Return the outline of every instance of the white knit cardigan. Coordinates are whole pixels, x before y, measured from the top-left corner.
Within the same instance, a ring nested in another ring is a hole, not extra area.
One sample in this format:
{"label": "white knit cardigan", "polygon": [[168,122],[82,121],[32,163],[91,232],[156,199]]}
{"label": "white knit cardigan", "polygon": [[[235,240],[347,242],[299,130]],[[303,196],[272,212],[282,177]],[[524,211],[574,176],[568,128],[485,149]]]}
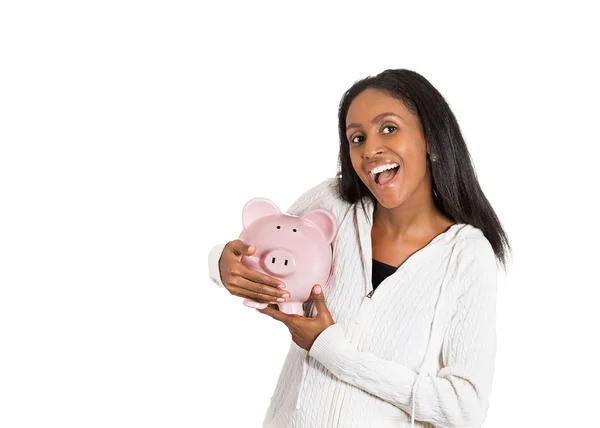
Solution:
{"label": "white knit cardigan", "polygon": [[[294,202],[286,213],[299,216],[314,208],[327,208],[336,215],[338,229],[333,243],[335,271],[323,290],[327,305],[336,323],[320,333],[308,353],[292,341],[263,422],[263,428],[400,427],[480,427],[486,417],[494,372],[496,349],[497,262],[490,243],[479,229],[465,223],[456,223],[412,255],[372,293],[372,272],[371,229],[374,205],[368,198],[364,198],[366,212],[359,203],[350,204],[340,199],[335,188],[337,178],[329,178],[307,191]],[[209,256],[209,277],[222,288],[218,262],[225,244],[213,246]],[[304,304],[305,316],[316,316],[314,304],[310,301]]]}

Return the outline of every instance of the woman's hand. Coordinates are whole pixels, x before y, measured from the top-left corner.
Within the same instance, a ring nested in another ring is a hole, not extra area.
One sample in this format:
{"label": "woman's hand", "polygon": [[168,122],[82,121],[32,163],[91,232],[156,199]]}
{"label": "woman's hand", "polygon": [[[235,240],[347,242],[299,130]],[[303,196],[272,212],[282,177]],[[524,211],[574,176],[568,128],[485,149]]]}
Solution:
{"label": "woman's hand", "polygon": [[312,290],[312,296],[318,314],[313,318],[308,318],[295,314],[287,314],[275,309],[269,307],[262,309],[255,309],[258,311],[268,315],[284,323],[288,328],[292,336],[292,340],[299,346],[309,352],[312,345],[321,332],[335,323],[326,305],[320,285],[316,284]]}
{"label": "woman's hand", "polygon": [[224,247],[219,263],[219,270],[224,287],[233,295],[241,297],[248,298],[260,303],[277,303],[278,298],[285,300],[285,293],[289,298],[289,293],[285,289],[285,285],[277,279],[256,270],[247,267],[241,262],[242,256],[250,256],[256,251],[256,247],[249,245],[239,239],[231,241]]}

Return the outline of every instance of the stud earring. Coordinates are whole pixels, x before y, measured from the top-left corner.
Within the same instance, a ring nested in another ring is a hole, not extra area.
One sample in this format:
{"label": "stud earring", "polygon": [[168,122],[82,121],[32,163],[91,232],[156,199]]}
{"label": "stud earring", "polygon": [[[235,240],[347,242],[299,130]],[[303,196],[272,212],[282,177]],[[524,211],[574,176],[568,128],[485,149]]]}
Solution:
{"label": "stud earring", "polygon": [[434,153],[430,155],[431,161],[433,162],[437,161],[438,157],[437,154]]}

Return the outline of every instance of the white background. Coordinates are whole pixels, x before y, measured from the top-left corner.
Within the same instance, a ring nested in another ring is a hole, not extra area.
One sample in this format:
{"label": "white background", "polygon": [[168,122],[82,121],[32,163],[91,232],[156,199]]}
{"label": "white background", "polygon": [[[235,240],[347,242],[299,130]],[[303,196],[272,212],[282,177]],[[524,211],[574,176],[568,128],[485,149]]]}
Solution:
{"label": "white background", "polygon": [[599,166],[597,20],[588,2],[499,2],[495,5],[411,2],[236,2],[122,1],[92,2],[1,2],[0,15],[0,427],[259,427],[291,339],[284,325],[247,307],[208,279],[207,256],[213,245],[235,239],[241,230],[241,208],[251,197],[266,196],[285,209],[304,191],[337,172],[337,107],[342,95],[355,81],[388,68],[409,68],[422,74],[445,96],[457,117],[472,156],[482,188],[505,226],[515,253],[507,277],[501,274],[498,307],[499,350],[491,405],[485,427],[586,426],[598,420],[597,348],[599,239],[596,206]]}

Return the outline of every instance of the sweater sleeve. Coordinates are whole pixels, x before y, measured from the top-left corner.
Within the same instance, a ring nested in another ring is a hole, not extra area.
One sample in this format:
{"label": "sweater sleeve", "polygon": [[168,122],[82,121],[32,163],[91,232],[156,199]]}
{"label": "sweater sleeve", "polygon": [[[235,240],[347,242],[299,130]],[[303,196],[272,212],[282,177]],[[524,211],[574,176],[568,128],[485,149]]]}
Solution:
{"label": "sweater sleeve", "polygon": [[335,204],[335,199],[337,198],[335,186],[337,182],[337,178],[328,178],[320,183],[310,188],[294,201],[286,212],[291,215],[298,216],[302,216],[312,209],[319,208],[325,208],[333,211]]}
{"label": "sweater sleeve", "polygon": [[221,278],[220,274],[219,263],[223,250],[227,244],[218,244],[213,247],[209,253],[208,259],[209,275],[210,279],[218,286],[224,288],[224,285]]}
{"label": "sweater sleeve", "polygon": [[[335,197],[335,190],[336,178],[328,178],[307,190],[293,202],[286,212],[292,215],[301,216],[310,210],[316,208],[326,208],[331,209],[335,205],[331,202]],[[226,244],[218,244],[213,246],[208,256],[208,262],[209,276],[212,282],[218,286],[224,288],[219,269],[219,261]]]}
{"label": "sweater sleeve", "polygon": [[[470,240],[473,244],[470,260],[466,266],[463,292],[457,301],[456,310],[446,331],[442,346],[442,368],[436,373],[422,372],[416,392],[414,419],[428,422],[439,428],[462,427],[479,427],[483,422],[487,412],[494,370],[496,349],[496,326],[497,267],[494,253],[487,239]],[[336,323],[330,326],[319,335],[309,351],[309,355],[316,359],[338,378],[402,409],[408,414],[412,413],[411,392],[419,374],[411,368],[396,362],[382,359],[370,352],[362,352],[346,339],[342,326]]]}

